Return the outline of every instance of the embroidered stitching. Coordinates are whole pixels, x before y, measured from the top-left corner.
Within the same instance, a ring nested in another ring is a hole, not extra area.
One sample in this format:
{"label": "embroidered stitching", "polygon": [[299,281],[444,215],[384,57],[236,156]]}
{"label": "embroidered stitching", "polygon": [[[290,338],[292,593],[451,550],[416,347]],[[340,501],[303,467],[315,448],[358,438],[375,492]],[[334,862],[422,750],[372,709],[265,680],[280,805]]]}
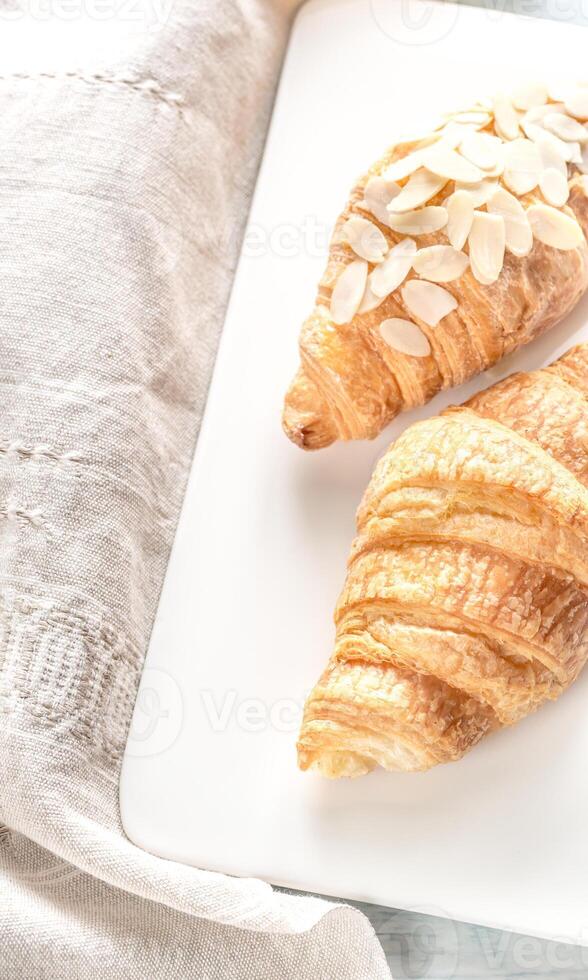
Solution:
{"label": "embroidered stitching", "polygon": [[85,462],[84,456],[74,450],[63,453],[59,453],[46,444],[41,444],[34,446],[28,446],[19,440],[12,441],[0,441],[0,456],[7,456],[14,455],[23,461],[47,461],[70,464],[71,463],[81,463]]}
{"label": "embroidered stitching", "polygon": [[55,537],[55,528],[47,522],[40,508],[32,508],[28,509],[20,507],[14,503],[9,503],[4,507],[0,507],[0,520],[4,519],[11,523],[17,523],[29,525],[36,530],[42,530],[49,540]]}
{"label": "embroidered stitching", "polygon": [[10,521],[19,520],[29,523],[33,526],[39,528],[43,527],[46,523],[41,510],[37,508],[26,510],[28,509],[21,508],[14,504],[10,503],[4,508],[0,508],[0,517],[4,517]]}
{"label": "embroidered stitching", "polygon": [[[123,632],[112,627],[99,616],[85,614],[58,603],[45,602],[8,589],[0,591],[0,631],[3,635],[0,650],[0,715],[11,714],[16,704],[43,725],[63,724],[69,736],[80,745],[91,746],[104,758],[117,761],[123,753],[145,651]],[[48,668],[52,679],[58,669],[65,681],[55,688],[43,683],[39,667]]]}
{"label": "embroidered stitching", "polygon": [[8,81],[13,79],[34,81],[40,79],[59,81],[70,79],[82,81],[88,84],[102,83],[122,86],[149,96],[181,112],[185,102],[184,98],[178,93],[165,90],[156,79],[150,78],[141,79],[129,77],[122,75],[111,75],[99,72],[88,74],[73,72],[55,73],[42,72],[34,73],[19,72],[8,74],[0,75],[0,81]]}

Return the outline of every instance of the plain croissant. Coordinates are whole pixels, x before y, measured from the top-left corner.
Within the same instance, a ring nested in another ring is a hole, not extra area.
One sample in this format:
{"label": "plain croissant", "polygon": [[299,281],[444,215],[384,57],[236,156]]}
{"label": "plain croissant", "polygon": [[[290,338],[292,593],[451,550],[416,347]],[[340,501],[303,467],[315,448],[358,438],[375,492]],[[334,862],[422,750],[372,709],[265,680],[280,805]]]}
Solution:
{"label": "plain croissant", "polygon": [[327,268],[320,283],[314,311],[303,326],[300,339],[301,366],[286,396],[282,425],[290,439],[304,449],[319,449],[338,439],[374,438],[397,413],[425,403],[442,389],[462,383],[554,325],[573,307],[588,285],[588,178],[580,175],[588,172],[588,86],[579,86],[564,103],[550,99],[546,90],[532,85],[510,100],[503,95],[447,117],[444,126],[421,140],[396,145],[357,183],[334,231]]}
{"label": "plain croissant", "polygon": [[455,408],[409,427],[378,463],[358,513],[358,533],[352,549],[347,578],[336,611],[336,645],[331,661],[307,701],[298,747],[300,768],[313,768],[330,777],[362,775],[378,765],[391,770],[421,770],[460,758],[487,733],[518,721],[547,700],[556,698],[576,679],[588,655],[588,344],[576,347],[546,370],[514,375]]}

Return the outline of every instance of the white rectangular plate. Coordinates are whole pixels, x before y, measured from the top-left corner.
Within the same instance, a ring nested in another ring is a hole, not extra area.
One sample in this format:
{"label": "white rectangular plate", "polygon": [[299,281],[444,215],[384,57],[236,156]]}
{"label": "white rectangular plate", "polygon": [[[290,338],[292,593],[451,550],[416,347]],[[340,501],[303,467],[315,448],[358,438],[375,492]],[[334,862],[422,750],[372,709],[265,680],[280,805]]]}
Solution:
{"label": "white rectangular plate", "polygon": [[332,614],[354,529],[354,513],[378,455],[406,425],[467,396],[513,370],[538,368],[588,334],[588,305],[583,302],[566,323],[481,378],[400,419],[374,443],[343,444],[309,456],[289,444],[279,427],[283,394],[296,367],[298,327],[310,309],[326,255],[326,236],[356,176],[403,132],[466,99],[541,74],[547,65],[564,74],[584,70],[587,37],[581,28],[461,7],[375,0],[315,0],[303,6],[294,28],[195,460],[156,621],[124,765],[121,796],[124,825],[131,839],[151,852],[197,866],[327,894],[428,911],[526,933],[588,943],[588,770],[587,675],[561,700],[512,729],[491,737],[460,763],[417,775],[375,773],[360,780],[331,783],[296,769],[295,742],[301,704],[330,654],[333,639]]}

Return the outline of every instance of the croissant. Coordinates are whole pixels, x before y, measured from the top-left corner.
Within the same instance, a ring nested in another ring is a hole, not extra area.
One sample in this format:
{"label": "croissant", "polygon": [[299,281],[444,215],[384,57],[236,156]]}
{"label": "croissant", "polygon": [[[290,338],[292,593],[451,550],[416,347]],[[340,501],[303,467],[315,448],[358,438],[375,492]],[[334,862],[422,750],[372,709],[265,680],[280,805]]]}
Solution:
{"label": "croissant", "polygon": [[298,749],[299,766],[332,777],[362,775],[376,766],[413,772],[458,759],[491,731],[513,724],[548,700],[555,699],[576,679],[588,656],[588,343],[576,347],[547,369],[514,375],[459,406],[408,428],[378,463],[358,513],[358,532],[352,548],[347,578],[336,609],[336,644],[330,663],[306,702]]}
{"label": "croissant", "polygon": [[503,94],[446,117],[438,129],[420,139],[393,146],[355,186],[333,233],[327,267],[318,289],[315,308],[302,327],[300,342],[301,365],[285,398],[283,426],[290,439],[304,449],[319,449],[335,441],[375,437],[399,412],[424,404],[442,389],[460,384],[553,326],[573,307],[588,285],[588,177],[588,85],[562,95],[531,84],[510,98]]}

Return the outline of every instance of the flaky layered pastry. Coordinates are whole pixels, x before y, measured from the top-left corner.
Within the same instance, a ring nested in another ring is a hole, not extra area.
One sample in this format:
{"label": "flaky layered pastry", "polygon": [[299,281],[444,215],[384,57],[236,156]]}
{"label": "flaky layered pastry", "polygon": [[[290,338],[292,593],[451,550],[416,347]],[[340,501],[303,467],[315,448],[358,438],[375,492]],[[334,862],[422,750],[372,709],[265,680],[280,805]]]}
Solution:
{"label": "flaky layered pastry", "polygon": [[358,513],[358,532],[352,548],[347,578],[336,611],[336,642],[333,656],[306,704],[298,746],[299,766],[332,777],[362,775],[378,765],[390,770],[421,770],[460,758],[487,733],[518,721],[547,700],[555,699],[576,679],[588,656],[588,346],[576,347],[549,368],[528,374],[516,374],[457,407],[408,428],[378,463]]}
{"label": "flaky layered pastry", "polygon": [[392,147],[356,185],[337,223],[314,310],[302,328],[300,343],[301,366],[286,396],[282,425],[290,439],[305,449],[319,449],[338,439],[374,438],[397,413],[425,403],[441,389],[460,384],[554,325],[573,307],[588,285],[588,176],[588,84],[569,92],[550,92],[540,86],[529,86],[509,98],[501,95],[448,116],[438,129],[421,139]]}

